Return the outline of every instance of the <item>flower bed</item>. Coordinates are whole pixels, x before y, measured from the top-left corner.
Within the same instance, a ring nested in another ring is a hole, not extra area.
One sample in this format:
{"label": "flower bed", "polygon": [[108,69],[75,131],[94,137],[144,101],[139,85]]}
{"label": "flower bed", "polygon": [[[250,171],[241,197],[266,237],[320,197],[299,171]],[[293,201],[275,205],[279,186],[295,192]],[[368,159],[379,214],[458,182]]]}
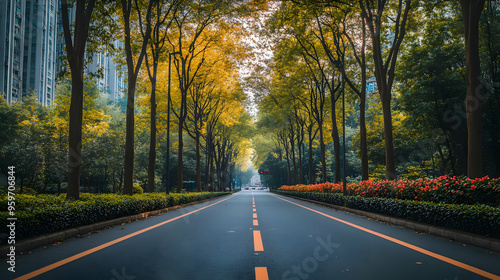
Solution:
{"label": "flower bed", "polygon": [[[215,193],[204,192],[200,193],[172,194],[154,193],[140,194],[131,196],[112,194],[81,194],[79,201],[65,200],[65,194],[57,195],[16,195],[16,204],[15,217],[17,218],[16,227],[16,238],[21,239],[62,230],[126,216],[165,208],[228,194],[229,193]],[[0,209],[6,210],[8,201],[5,195],[0,198]],[[6,212],[0,212],[0,219],[5,222],[10,215]],[[6,241],[4,236],[0,236],[3,245]]]}
{"label": "flower bed", "polygon": [[500,237],[500,208],[483,205],[466,205],[448,204],[423,201],[392,199],[373,197],[349,196],[344,196],[340,194],[332,193],[274,190],[275,193],[291,196],[299,197],[341,206],[408,219],[416,221],[470,232],[487,236],[498,238]]}
{"label": "flower bed", "polygon": [[[497,207],[500,206],[500,178],[496,178],[492,179],[488,177],[477,179],[472,179],[465,177],[451,177],[447,175],[434,179],[430,179],[424,178],[416,180],[374,181],[369,180],[358,183],[352,183],[347,185],[347,194],[353,196],[387,198],[406,200],[436,202],[451,204],[484,204]],[[342,193],[342,184],[328,183],[322,183],[324,184],[284,186],[278,190],[301,192],[330,193]]]}

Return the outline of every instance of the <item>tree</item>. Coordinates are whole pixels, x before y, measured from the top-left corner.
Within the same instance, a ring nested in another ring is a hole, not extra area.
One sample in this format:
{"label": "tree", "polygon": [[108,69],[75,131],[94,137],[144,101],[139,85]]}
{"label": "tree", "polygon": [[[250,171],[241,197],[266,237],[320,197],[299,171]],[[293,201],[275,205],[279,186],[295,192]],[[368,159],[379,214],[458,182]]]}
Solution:
{"label": "tree", "polygon": [[76,16],[73,28],[73,35],[72,37],[69,19],[69,7],[66,0],[61,0],[61,8],[67,59],[71,70],[72,91],[71,98],[71,104],[69,112],[70,119],[69,122],[69,147],[68,170],[68,179],[67,198],[72,199],[79,199],[80,183],[80,178],[82,139],[83,85],[84,59],[87,39],[89,32],[89,27],[96,0],[76,0]]}
{"label": "tree", "polygon": [[156,150],[156,136],[157,132],[156,123],[156,112],[157,108],[156,99],[156,90],[158,66],[160,58],[164,53],[164,48],[166,39],[173,17],[168,18],[171,13],[175,13],[176,7],[180,3],[176,0],[171,2],[165,12],[164,5],[161,1],[156,1],[156,6],[154,17],[154,26],[152,32],[152,39],[149,45],[151,50],[152,64],[152,70],[149,64],[148,51],[145,55],[146,67],[151,84],[150,111],[151,109],[150,122],[150,140],[149,151],[148,174],[148,179],[147,192],[153,192],[155,188],[154,184],[155,174]]}
{"label": "tree", "polygon": [[[362,17],[366,22],[370,35],[372,43],[372,51],[375,69],[375,74],[379,96],[382,102],[383,119],[384,126],[386,178],[391,180],[397,178],[393,140],[393,132],[391,108],[392,88],[394,82],[398,53],[405,35],[407,22],[412,0],[400,0],[393,10],[395,13],[395,19],[390,19],[384,11],[389,8],[387,1],[383,0],[359,0]],[[385,25],[391,26],[391,29],[386,29],[392,33],[393,38],[390,38],[389,46],[385,46],[383,41],[385,36],[390,34],[383,34],[386,30]]]}
{"label": "tree", "polygon": [[184,125],[187,115],[187,98],[189,89],[197,76],[200,69],[205,62],[205,55],[207,51],[213,44],[212,38],[203,35],[206,28],[216,20],[219,15],[219,10],[221,3],[214,3],[210,2],[204,5],[201,3],[188,3],[179,7],[179,11],[174,19],[177,32],[173,38],[167,38],[173,50],[178,50],[180,54],[174,58],[174,63],[178,78],[179,88],[181,97],[178,110],[173,110],[178,120],[178,157],[177,180],[177,190],[179,193],[183,185],[183,148],[184,144],[183,137],[183,131]]}
{"label": "tree", "polygon": [[[358,95],[360,103],[359,104],[360,115],[359,122],[360,128],[359,132],[360,136],[360,148],[361,170],[361,174],[362,180],[369,180],[367,139],[366,120],[366,97],[367,75],[366,48],[366,26],[365,21],[361,20],[361,27],[357,26],[353,23],[350,28],[355,29],[354,33],[359,35],[359,30],[356,30],[357,28],[361,28],[361,40],[359,38],[353,39],[354,35],[350,35],[346,26],[346,21],[344,18],[343,27],[343,33],[352,51],[352,55],[359,67],[361,74],[360,80],[357,86],[353,80],[345,72],[345,79],[350,88]],[[357,45],[358,42],[361,41],[361,45]]]}
{"label": "tree", "polygon": [[[134,136],[135,96],[135,92],[137,79],[141,66],[149,41],[152,30],[151,23],[151,14],[153,5],[156,0],[149,0],[145,18],[146,22],[143,25],[143,12],[138,0],[134,0],[134,4],[131,0],[121,0],[121,4],[125,37],[125,48],[127,67],[127,76],[128,80],[127,97],[126,122],[126,137],[125,148],[124,171],[124,181],[123,194],[133,195],[134,147]],[[140,31],[142,39],[142,43],[138,54],[134,54],[133,50],[131,34],[131,16],[133,8],[137,13],[138,27]],[[134,56],[138,57],[134,66]]]}
{"label": "tree", "polygon": [[481,74],[479,52],[479,21],[485,2],[484,0],[460,0],[464,25],[465,39],[466,67],[465,77],[467,88],[466,106],[467,120],[468,144],[468,160],[467,175],[471,178],[477,178],[483,176],[482,147],[482,97],[480,92],[481,82]]}

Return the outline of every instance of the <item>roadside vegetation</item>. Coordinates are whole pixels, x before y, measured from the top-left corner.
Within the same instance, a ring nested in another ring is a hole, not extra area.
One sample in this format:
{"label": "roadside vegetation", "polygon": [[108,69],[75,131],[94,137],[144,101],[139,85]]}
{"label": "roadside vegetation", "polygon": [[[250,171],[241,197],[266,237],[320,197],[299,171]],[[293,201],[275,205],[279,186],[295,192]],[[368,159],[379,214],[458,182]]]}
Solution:
{"label": "roadside vegetation", "polygon": [[427,223],[439,226],[457,229],[496,238],[500,237],[500,179],[491,179],[487,177],[476,179],[472,179],[465,177],[451,177],[446,175],[435,179],[364,181],[360,183],[352,183],[347,185],[347,196],[342,195],[342,184],[326,183],[311,185],[305,185],[283,186],[273,192],[280,194],[298,197],[371,212]]}
{"label": "roadside vegetation", "polygon": [[[44,194],[34,195],[20,194],[16,195],[16,236],[18,240],[50,233],[118,218],[185,204],[210,198],[231,194],[228,192],[189,192],[185,193],[145,193],[128,196],[117,194],[98,194],[82,193],[78,201],[66,199],[65,194],[54,195]],[[8,196],[3,194],[0,198],[0,210],[8,209]],[[11,217],[8,211],[1,211],[0,218],[4,221]],[[5,244],[7,236],[0,236],[1,244]]]}

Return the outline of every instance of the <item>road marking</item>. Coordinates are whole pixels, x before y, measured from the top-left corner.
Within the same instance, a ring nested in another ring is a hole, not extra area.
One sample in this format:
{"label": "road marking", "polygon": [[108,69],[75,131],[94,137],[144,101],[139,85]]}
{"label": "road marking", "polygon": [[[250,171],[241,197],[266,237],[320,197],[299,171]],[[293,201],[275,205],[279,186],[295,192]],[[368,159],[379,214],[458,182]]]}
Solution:
{"label": "road marking", "polygon": [[234,197],[235,196],[231,196],[214,203],[195,210],[170,219],[127,235],[117,239],[108,242],[101,245],[67,258],[24,275],[14,279],[15,280],[21,280],[30,279],[54,269],[71,262],[113,245],[143,233],[161,226],[171,222],[187,216],[200,211]]}
{"label": "road marking", "polygon": [[441,255],[416,246],[403,241],[397,239],[374,231],[360,226],[315,210],[299,204],[277,196],[274,197],[290,203],[311,211],[317,213],[326,217],[355,228],[382,238],[405,247],[432,257],[453,265],[477,274],[487,278],[492,279],[500,280],[500,276],[496,275],[480,269]]}
{"label": "road marking", "polygon": [[254,219],[253,222],[253,226],[258,226],[258,220]]}
{"label": "road marking", "polygon": [[253,213],[253,218],[256,219],[257,218],[257,214],[255,213]]}
{"label": "road marking", "polygon": [[256,212],[256,209],[254,207],[253,212]]}
{"label": "road marking", "polygon": [[255,267],[255,270],[256,280],[266,280],[270,279],[268,277],[267,268],[265,267]]}
{"label": "road marking", "polygon": [[253,231],[254,241],[254,251],[264,251],[261,235],[260,230],[255,230]]}

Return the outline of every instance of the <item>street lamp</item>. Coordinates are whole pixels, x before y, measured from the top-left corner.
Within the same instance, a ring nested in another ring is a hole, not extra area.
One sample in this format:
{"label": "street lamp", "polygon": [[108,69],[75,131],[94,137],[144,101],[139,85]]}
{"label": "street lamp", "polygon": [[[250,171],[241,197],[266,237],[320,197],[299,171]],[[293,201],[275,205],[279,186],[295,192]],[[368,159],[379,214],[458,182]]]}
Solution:
{"label": "street lamp", "polygon": [[168,194],[169,189],[169,185],[170,155],[170,118],[171,102],[170,91],[171,85],[170,87],[171,81],[171,59],[172,55],[181,54],[180,52],[170,52],[169,55],[168,79],[167,104],[167,153],[166,158],[167,156],[167,161],[166,166],[167,164],[166,177],[166,193]]}

